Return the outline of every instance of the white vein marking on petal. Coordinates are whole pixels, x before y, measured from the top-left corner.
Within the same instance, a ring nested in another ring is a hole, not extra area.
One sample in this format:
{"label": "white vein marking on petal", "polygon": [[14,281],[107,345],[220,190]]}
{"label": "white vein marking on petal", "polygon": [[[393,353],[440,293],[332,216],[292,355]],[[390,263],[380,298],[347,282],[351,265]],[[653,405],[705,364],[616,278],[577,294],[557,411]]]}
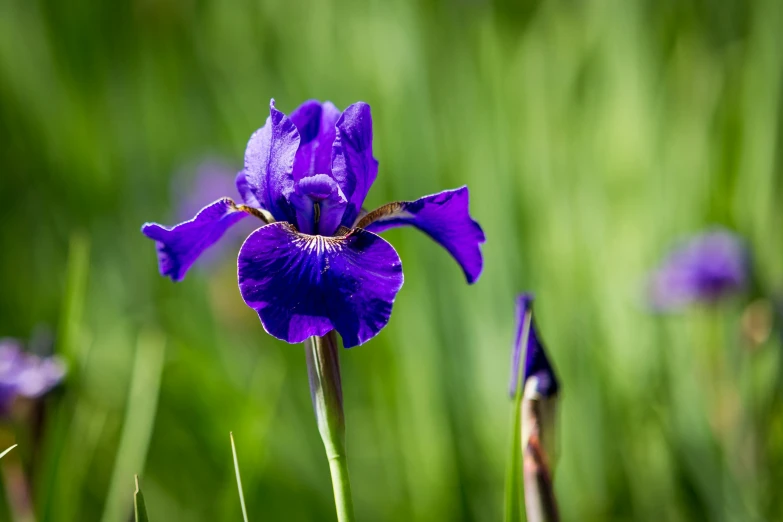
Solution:
{"label": "white vein marking on petal", "polygon": [[296,235],[294,242],[296,246],[310,254],[314,253],[319,256],[327,252],[333,252],[339,248],[339,239],[335,238],[317,235],[308,235],[300,233]]}

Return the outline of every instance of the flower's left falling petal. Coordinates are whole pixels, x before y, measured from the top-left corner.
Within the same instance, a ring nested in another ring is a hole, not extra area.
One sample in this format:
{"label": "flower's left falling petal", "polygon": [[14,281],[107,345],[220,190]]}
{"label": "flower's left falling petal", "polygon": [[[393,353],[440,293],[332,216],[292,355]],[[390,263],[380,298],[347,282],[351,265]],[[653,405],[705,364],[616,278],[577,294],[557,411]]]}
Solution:
{"label": "flower's left falling petal", "polygon": [[376,335],[388,322],[395,297],[403,282],[402,266],[398,255],[392,246],[380,237],[364,230],[355,230],[343,237],[329,237],[300,234],[290,224],[279,222],[258,229],[248,237],[240,252],[238,260],[238,281],[241,294],[247,305],[256,310],[266,331],[277,338],[292,343],[302,342],[310,336],[324,335],[334,328],[341,335],[346,348],[361,344]]}
{"label": "flower's left falling petal", "polygon": [[391,203],[369,213],[356,223],[356,226],[377,233],[399,226],[411,225],[423,231],[447,250],[461,266],[468,282],[472,284],[479,278],[483,267],[483,259],[480,245],[485,242],[485,236],[479,224],[470,217],[469,210],[469,193],[466,186],[458,189],[444,191],[437,194],[426,196],[415,201]]}
{"label": "flower's left falling petal", "polygon": [[164,276],[169,277],[174,281],[179,281],[183,279],[187,271],[201,254],[210,246],[219,240],[228,229],[248,215],[237,208],[233,201],[228,198],[223,198],[205,207],[192,219],[169,228],[155,223],[147,223],[143,225],[142,232],[148,237],[156,241],[160,273]]}

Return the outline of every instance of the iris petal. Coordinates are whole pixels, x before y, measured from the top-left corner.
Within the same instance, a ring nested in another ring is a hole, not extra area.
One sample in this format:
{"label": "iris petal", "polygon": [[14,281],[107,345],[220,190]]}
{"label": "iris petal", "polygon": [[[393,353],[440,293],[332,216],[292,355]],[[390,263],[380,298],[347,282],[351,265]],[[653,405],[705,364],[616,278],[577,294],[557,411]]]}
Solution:
{"label": "iris petal", "polygon": [[252,190],[247,179],[247,175],[245,170],[241,170],[236,174],[235,183],[236,187],[245,204],[257,208],[262,208],[261,202],[257,199]]}
{"label": "iris petal", "polygon": [[370,106],[362,101],[348,107],[342,114],[337,122],[337,131],[332,152],[332,176],[348,199],[348,204],[341,224],[350,228],[360,211],[365,198],[377,175],[378,169],[378,163],[372,153],[372,144],[373,136]]}
{"label": "iris petal", "polygon": [[526,293],[518,296],[516,312],[517,326],[515,340],[512,350],[511,375],[509,387],[509,393],[512,398],[515,396],[518,384],[519,366],[524,352],[524,366],[522,376],[523,387],[530,377],[537,377],[537,392],[546,398],[558,393],[559,384],[545,351],[543,343],[540,338],[534,318],[531,319],[526,347],[522,346],[523,340],[526,314],[533,308],[533,295]]}
{"label": "iris petal", "polygon": [[446,249],[461,266],[468,282],[472,284],[479,278],[483,267],[483,260],[480,245],[486,240],[483,231],[478,223],[472,219],[469,213],[469,193],[466,186],[457,189],[445,191],[424,197],[414,201],[391,203],[364,216],[356,225],[374,233],[380,233],[390,228],[409,225],[419,228]]}
{"label": "iris petal", "polygon": [[256,310],[266,331],[277,338],[292,343],[302,342],[310,336],[323,335],[334,328],[342,337],[345,348],[361,344],[376,335],[388,322],[395,297],[403,282],[402,266],[398,255],[391,245],[375,234],[362,230],[355,230],[343,237],[312,236],[299,233],[288,223],[276,223],[260,228],[248,237],[241,249],[238,260],[238,279],[240,291],[247,305]]}
{"label": "iris petal", "polygon": [[[295,193],[290,197],[296,211],[299,230],[306,234],[318,234],[328,236],[332,236],[339,226],[348,201],[334,180],[326,174],[318,174],[298,180]],[[315,209],[316,203],[318,207],[317,216]]]}
{"label": "iris petal", "polygon": [[321,103],[315,100],[311,100],[304,103],[291,114],[290,118],[300,133],[300,143],[295,158],[293,172],[294,181],[297,182],[303,178],[318,174],[329,174],[331,170],[331,161],[332,147],[336,134],[336,124],[341,112],[330,102]]}
{"label": "iris petal", "polygon": [[248,215],[239,210],[231,199],[223,198],[206,206],[192,219],[169,228],[155,223],[145,223],[142,227],[142,232],[148,237],[156,241],[158,254],[159,268],[161,275],[169,277],[175,282],[183,279],[187,271],[201,254],[210,246],[217,242],[230,227]]}
{"label": "iris petal", "polygon": [[284,114],[276,109],[273,99],[270,103],[270,115],[265,125],[251,136],[246,149],[244,170],[237,176],[237,188],[248,205],[260,207],[268,211],[279,221],[295,222],[295,212],[289,201],[290,195],[294,192],[293,165],[300,139],[299,133],[293,122]]}

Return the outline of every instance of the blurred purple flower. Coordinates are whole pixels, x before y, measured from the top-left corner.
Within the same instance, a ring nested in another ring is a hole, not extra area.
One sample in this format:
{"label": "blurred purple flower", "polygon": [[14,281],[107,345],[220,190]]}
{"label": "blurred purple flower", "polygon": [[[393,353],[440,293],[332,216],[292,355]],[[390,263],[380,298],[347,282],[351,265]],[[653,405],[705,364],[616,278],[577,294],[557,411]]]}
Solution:
{"label": "blurred purple flower", "polygon": [[236,176],[236,187],[245,203],[239,206],[226,196],[204,207],[194,218],[171,228],[148,222],[141,231],[156,242],[161,274],[179,282],[196,259],[236,224],[251,214],[266,223],[245,240],[238,257],[238,284],[245,303],[256,311],[267,333],[293,344],[337,330],[348,348],[372,339],[388,322],[394,300],[403,283],[402,265],[396,250],[376,233],[406,224],[420,229],[446,249],[461,266],[469,284],[475,282],[481,273],[483,262],[480,246],[484,241],[483,229],[469,216],[467,187],[445,191],[413,201],[391,203],[367,214],[361,207],[377,175],[378,163],[372,152],[372,120],[369,105],[359,101],[341,113],[331,102],[306,101],[288,117],[276,109],[272,100],[266,125],[252,135],[246,149],[244,169]]}
{"label": "blurred purple flower", "polygon": [[654,308],[660,310],[672,310],[694,302],[714,303],[727,296],[741,292],[745,289],[748,277],[748,255],[744,244],[736,234],[721,228],[715,228],[691,239],[674,250],[651,276],[648,285],[648,300]]}
{"label": "blurred purple flower", "polygon": [[[523,387],[529,379],[534,377],[537,379],[536,386],[537,393],[543,397],[550,397],[556,395],[559,390],[559,384],[554,371],[548,359],[544,346],[537,329],[534,318],[531,314],[527,345],[524,351],[524,365],[522,377]],[[528,293],[518,295],[516,308],[517,324],[516,336],[512,350],[511,373],[509,392],[512,398],[516,395],[519,375],[519,366],[522,358],[523,340],[525,325],[525,319],[529,310],[532,315],[534,296]]]}
{"label": "blurred purple flower", "polygon": [[41,357],[23,352],[20,343],[12,339],[0,339],[0,415],[4,416],[8,414],[15,398],[20,396],[33,399],[41,396],[58,384],[63,378],[65,374],[65,366],[55,357]]}
{"label": "blurred purple flower", "polygon": [[[187,167],[182,169],[173,177],[171,194],[179,202],[174,218],[179,222],[187,220],[198,213],[204,206],[204,201],[208,201],[214,198],[216,194],[226,195],[234,198],[238,197],[235,181],[237,169],[231,167],[225,162],[215,158],[209,158],[195,164],[195,167]],[[232,248],[238,248],[246,237],[254,230],[254,222],[244,220],[226,231],[222,242]],[[204,252],[197,260],[197,265],[201,268],[207,268],[226,256],[227,250],[212,249]]]}
{"label": "blurred purple flower", "polygon": [[193,166],[181,169],[174,177],[172,181],[172,194],[179,203],[177,207],[176,218],[180,220],[188,219],[198,212],[203,206],[203,200],[213,198],[215,193],[226,194],[233,196],[237,195],[234,181],[236,176],[237,169],[232,168],[226,163],[216,158],[209,158],[197,163]]}

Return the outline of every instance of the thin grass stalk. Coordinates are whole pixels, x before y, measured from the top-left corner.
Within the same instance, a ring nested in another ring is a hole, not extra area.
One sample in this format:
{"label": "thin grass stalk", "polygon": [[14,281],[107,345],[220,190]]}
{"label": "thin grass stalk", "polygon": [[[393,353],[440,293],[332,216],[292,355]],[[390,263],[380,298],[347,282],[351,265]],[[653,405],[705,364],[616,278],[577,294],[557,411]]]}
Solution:
{"label": "thin grass stalk", "polygon": [[[522,379],[524,364],[519,364],[517,368],[517,385],[514,398],[512,414],[512,428],[511,441],[506,473],[504,500],[504,522],[516,522],[521,520],[521,504],[522,490],[520,481],[521,469],[521,455],[519,441],[521,433],[521,413],[523,393]],[[522,341],[521,346],[527,346],[529,337],[532,319],[532,312],[528,309],[524,318]]]}
{"label": "thin grass stalk", "polygon": [[233,434],[234,433],[230,432],[230,439],[232,452],[235,471],[238,490],[241,508],[243,516],[243,521],[248,522],[248,519],[245,501],[244,499],[243,490],[240,473],[237,454]]}

